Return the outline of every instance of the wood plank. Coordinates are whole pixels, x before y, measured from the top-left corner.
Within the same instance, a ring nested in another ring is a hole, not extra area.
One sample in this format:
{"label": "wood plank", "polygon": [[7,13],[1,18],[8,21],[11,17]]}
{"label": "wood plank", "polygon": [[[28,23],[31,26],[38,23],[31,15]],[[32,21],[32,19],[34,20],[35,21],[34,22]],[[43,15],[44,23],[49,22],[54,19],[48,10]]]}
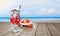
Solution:
{"label": "wood plank", "polygon": [[2,35],[3,36],[17,36],[21,34],[23,30],[21,29],[20,28],[20,32],[14,33],[10,31]]}
{"label": "wood plank", "polygon": [[0,35],[2,35],[9,31],[9,30],[13,28],[10,27],[14,26],[10,23],[4,22],[0,22]]}
{"label": "wood plank", "polygon": [[17,36],[21,34],[19,33],[23,33],[22,32],[24,28],[20,28],[18,27],[20,31],[21,32],[16,33],[11,32],[12,29],[14,28],[12,24],[11,23],[3,22],[5,23],[0,23],[0,36]]}
{"label": "wood plank", "polygon": [[36,36],[51,36],[48,30],[48,29],[45,24],[39,24],[37,29]]}
{"label": "wood plank", "polygon": [[55,26],[51,24],[47,24],[51,34],[51,36],[60,36],[60,32],[58,30]]}
{"label": "wood plank", "polygon": [[59,31],[60,33],[60,24],[56,23],[58,24],[51,24],[54,25]]}
{"label": "wood plank", "polygon": [[36,28],[37,28],[37,24],[35,22],[34,25],[32,29],[28,28],[19,36],[35,36]]}

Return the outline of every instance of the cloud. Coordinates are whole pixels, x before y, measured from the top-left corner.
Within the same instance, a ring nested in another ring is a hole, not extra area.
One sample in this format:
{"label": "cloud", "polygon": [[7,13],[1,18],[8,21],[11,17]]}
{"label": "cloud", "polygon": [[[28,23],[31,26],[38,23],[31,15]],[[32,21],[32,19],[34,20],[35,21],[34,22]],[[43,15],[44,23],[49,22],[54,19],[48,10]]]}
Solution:
{"label": "cloud", "polygon": [[28,15],[28,12],[25,10],[21,9],[20,14],[21,17],[24,17]]}
{"label": "cloud", "polygon": [[59,1],[60,3],[60,0],[56,0],[54,1]]}
{"label": "cloud", "polygon": [[42,5],[49,4],[53,4],[53,2],[49,0],[19,0],[18,3],[24,5],[25,6],[29,5],[27,6],[36,5]]}
{"label": "cloud", "polygon": [[10,8],[13,2],[9,0],[0,0],[0,10],[5,10],[9,9],[9,6]]}
{"label": "cloud", "polygon": [[60,4],[56,5],[59,7],[60,7]]}
{"label": "cloud", "polygon": [[41,8],[40,11],[36,12],[36,15],[48,15],[56,13],[55,10],[56,12],[55,8],[49,8],[43,7],[45,8]]}
{"label": "cloud", "polygon": [[47,12],[47,13],[52,14],[56,11],[53,7],[52,9],[48,9]]}
{"label": "cloud", "polygon": [[43,7],[40,9],[42,13],[43,12],[44,12],[48,9],[45,7]]}
{"label": "cloud", "polygon": [[22,15],[28,15],[28,11],[24,10],[23,10],[19,13]]}

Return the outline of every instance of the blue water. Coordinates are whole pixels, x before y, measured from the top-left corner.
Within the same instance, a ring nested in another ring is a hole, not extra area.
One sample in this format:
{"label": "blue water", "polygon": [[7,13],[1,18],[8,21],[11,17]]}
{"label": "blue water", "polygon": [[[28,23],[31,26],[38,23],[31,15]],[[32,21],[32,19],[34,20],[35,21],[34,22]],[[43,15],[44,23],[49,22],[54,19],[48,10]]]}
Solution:
{"label": "blue water", "polygon": [[[48,20],[60,20],[60,17],[21,17],[21,21],[22,20],[26,18],[30,19],[32,21],[37,21]],[[10,17],[0,17],[0,22],[10,22]]]}

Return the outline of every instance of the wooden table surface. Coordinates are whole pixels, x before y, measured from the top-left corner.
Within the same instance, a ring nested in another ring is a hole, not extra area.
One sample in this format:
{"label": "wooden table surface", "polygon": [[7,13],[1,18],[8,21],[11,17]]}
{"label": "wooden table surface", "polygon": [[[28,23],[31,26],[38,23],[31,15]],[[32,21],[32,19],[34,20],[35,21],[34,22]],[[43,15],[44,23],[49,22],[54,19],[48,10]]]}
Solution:
{"label": "wooden table surface", "polygon": [[33,26],[34,24],[33,28],[20,27],[18,27],[20,31],[21,32],[15,33],[11,32],[12,28],[13,30],[13,25],[11,23],[7,22],[0,22],[0,36],[60,36],[60,24],[58,23],[40,23],[34,22]]}

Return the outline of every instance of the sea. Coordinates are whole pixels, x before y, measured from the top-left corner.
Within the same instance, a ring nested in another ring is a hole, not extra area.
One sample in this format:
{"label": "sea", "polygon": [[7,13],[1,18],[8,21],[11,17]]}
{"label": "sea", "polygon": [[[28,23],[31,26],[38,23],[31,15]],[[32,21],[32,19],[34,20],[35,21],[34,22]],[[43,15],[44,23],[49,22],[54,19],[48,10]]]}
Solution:
{"label": "sea", "polygon": [[[60,20],[60,17],[20,17],[20,20],[25,20],[23,19],[27,18],[31,21],[38,22],[38,21],[42,21],[53,20]],[[0,17],[0,22],[10,22],[10,17]]]}

